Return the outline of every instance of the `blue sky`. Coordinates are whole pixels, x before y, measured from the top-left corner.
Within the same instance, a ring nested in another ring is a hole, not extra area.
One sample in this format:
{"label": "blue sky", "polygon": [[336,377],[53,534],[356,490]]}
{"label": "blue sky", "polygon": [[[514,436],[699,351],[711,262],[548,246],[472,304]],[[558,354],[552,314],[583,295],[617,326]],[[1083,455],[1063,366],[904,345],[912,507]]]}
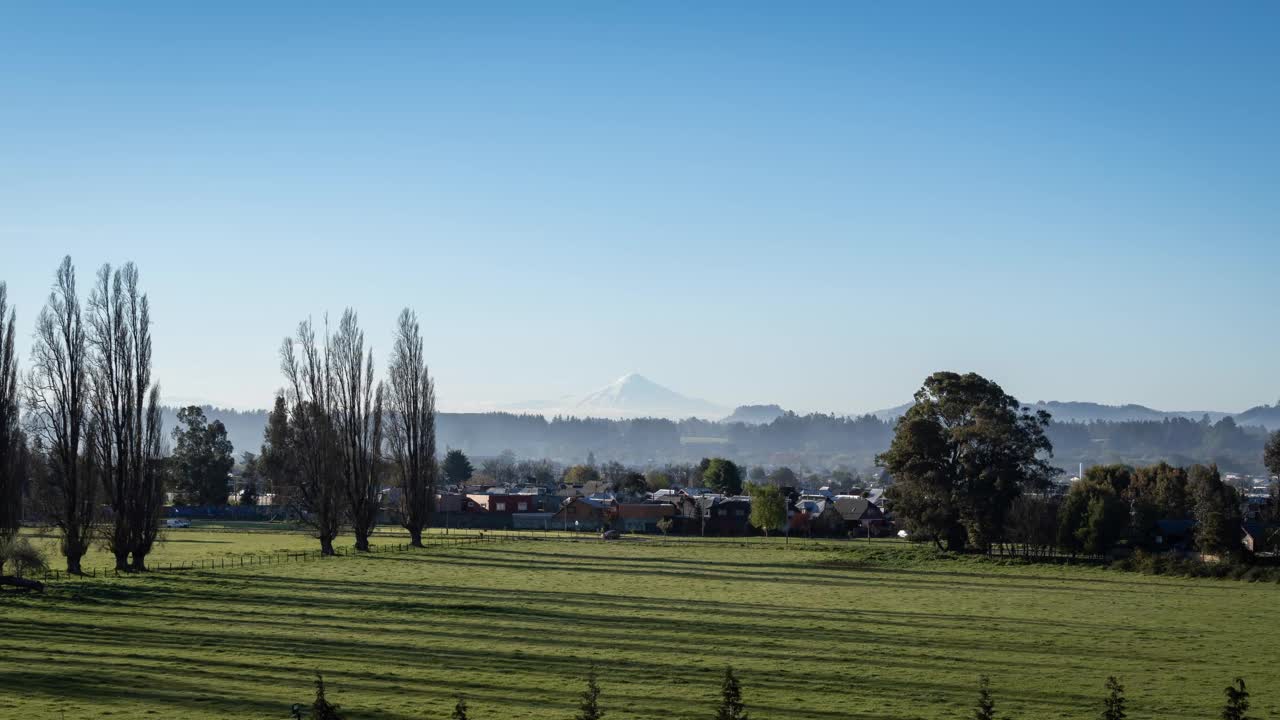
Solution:
{"label": "blue sky", "polygon": [[852,412],[900,404],[933,369],[978,370],[1024,400],[1073,399],[1236,411],[1280,397],[1276,267],[1280,267],[1280,3],[481,3],[116,3],[5,3],[0,8],[0,266],[26,336],[61,255],[72,254],[85,284],[100,263],[136,260],[156,310],[156,371],[167,395],[248,407],[267,405],[279,384],[277,345],[302,317],[356,307],[383,364],[396,312],[407,304],[421,313],[443,407],[459,409],[585,392],[633,370],[680,391],[722,403],[777,402],[801,410]]}

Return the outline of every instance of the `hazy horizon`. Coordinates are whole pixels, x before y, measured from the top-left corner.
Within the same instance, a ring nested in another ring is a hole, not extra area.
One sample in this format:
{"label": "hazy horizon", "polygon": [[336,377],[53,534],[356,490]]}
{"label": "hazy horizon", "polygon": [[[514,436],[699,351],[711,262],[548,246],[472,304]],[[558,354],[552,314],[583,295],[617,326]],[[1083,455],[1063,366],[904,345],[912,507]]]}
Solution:
{"label": "hazy horizon", "polygon": [[677,392],[726,406],[772,403],[801,412],[859,413],[903,404],[933,370],[978,371],[1023,401],[1056,400],[1234,412],[1277,400],[1275,310],[1280,234],[1280,104],[1272,87],[1280,58],[1280,5],[1086,4],[1055,8],[987,4],[901,8],[818,2],[783,13],[771,4],[462,4],[386,9],[155,4],[86,8],[14,3],[0,11],[0,94],[0,274],[16,307],[24,368],[35,318],[63,254],[73,255],[85,293],[99,264],[136,261],[154,309],[155,375],[167,397],[262,409],[282,384],[276,350],[300,320],[357,309],[381,371],[386,365],[396,313],[406,305],[420,313],[443,411],[472,410],[586,394],[633,370]]}

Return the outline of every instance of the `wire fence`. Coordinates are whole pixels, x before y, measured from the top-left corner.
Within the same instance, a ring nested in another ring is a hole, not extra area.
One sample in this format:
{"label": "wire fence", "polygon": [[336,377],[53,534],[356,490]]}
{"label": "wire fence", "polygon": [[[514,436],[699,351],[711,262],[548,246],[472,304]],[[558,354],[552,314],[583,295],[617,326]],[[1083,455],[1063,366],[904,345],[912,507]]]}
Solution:
{"label": "wire fence", "polygon": [[[351,547],[335,547],[332,555],[326,555],[319,549],[236,554],[215,558],[207,558],[168,562],[155,562],[147,567],[148,574],[230,569],[261,566],[266,566],[386,553],[399,553],[437,548],[450,548],[482,543],[515,540],[515,536],[479,533],[473,534],[447,536],[439,535],[427,535],[422,538],[422,548],[416,548],[409,543],[383,544],[370,544],[368,551],[359,551]],[[47,582],[79,578],[117,577],[135,575],[135,572],[104,568],[89,568],[82,571],[78,576],[63,570],[49,569],[29,577]]]}
{"label": "wire fence", "polygon": [[[407,542],[369,544],[369,551],[359,551],[352,547],[335,547],[333,555],[326,555],[319,549],[230,554],[221,557],[150,563],[146,574],[218,570],[277,565],[365,555],[458,547],[483,543],[522,541],[536,541],[601,542],[600,531],[563,531],[556,529],[513,529],[483,530],[455,528],[447,531],[437,529],[422,536],[423,548],[416,548]],[[899,538],[855,539],[818,537],[700,536],[696,535],[641,533],[624,533],[622,542],[643,542],[657,546],[725,544],[738,546],[757,545],[828,547],[834,548],[854,544],[907,544]],[[27,576],[47,582],[81,578],[137,576],[138,572],[122,571],[111,568],[85,568],[79,576],[53,568]],[[992,554],[1015,556],[1012,551]]]}

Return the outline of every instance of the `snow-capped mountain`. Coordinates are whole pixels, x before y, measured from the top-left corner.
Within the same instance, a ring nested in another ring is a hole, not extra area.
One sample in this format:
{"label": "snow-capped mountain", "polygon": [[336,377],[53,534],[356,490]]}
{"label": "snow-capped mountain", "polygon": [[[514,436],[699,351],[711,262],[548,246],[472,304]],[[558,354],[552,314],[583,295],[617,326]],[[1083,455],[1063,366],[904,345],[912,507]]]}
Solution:
{"label": "snow-capped mountain", "polygon": [[571,409],[572,414],[611,417],[652,417],[685,418],[690,417],[717,418],[724,415],[727,409],[708,401],[683,395],[660,385],[636,373],[630,373],[602,388],[586,395],[575,403]]}
{"label": "snow-capped mountain", "polygon": [[721,417],[729,410],[715,403],[683,395],[656,383],[636,373],[630,373],[599,389],[582,396],[569,396],[547,401],[531,401],[501,406],[497,409],[509,412],[528,412],[549,417],[554,415],[609,418],[613,419],[651,417],[682,419],[693,417],[713,420]]}

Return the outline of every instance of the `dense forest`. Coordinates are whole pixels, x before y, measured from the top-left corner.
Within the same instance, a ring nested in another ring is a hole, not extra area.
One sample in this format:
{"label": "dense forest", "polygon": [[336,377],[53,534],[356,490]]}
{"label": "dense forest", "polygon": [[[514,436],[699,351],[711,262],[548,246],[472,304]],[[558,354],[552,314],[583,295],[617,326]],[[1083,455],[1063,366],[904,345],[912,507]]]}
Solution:
{"label": "dense forest", "polygon": [[[859,417],[785,413],[766,424],[723,423],[692,419],[677,421],[658,419],[617,420],[555,417],[501,413],[439,413],[438,420],[439,448],[457,448],[475,457],[494,456],[507,449],[525,458],[545,458],[567,463],[581,462],[588,456],[638,465],[697,460],[707,455],[720,455],[751,464],[867,470],[874,466],[876,454],[888,449],[894,422],[868,415]],[[1265,431],[1262,427],[1239,425],[1229,417],[1218,420],[1173,418],[1156,421],[1095,422],[1054,422],[1046,432],[1054,448],[1054,464],[1073,474],[1077,465],[1125,463],[1141,465],[1164,461],[1173,464],[1216,463],[1226,472],[1260,473]],[[205,407],[206,416],[223,422],[237,451],[258,452],[266,419],[266,411],[236,411]],[[174,426],[174,411],[166,409],[165,428]]]}

